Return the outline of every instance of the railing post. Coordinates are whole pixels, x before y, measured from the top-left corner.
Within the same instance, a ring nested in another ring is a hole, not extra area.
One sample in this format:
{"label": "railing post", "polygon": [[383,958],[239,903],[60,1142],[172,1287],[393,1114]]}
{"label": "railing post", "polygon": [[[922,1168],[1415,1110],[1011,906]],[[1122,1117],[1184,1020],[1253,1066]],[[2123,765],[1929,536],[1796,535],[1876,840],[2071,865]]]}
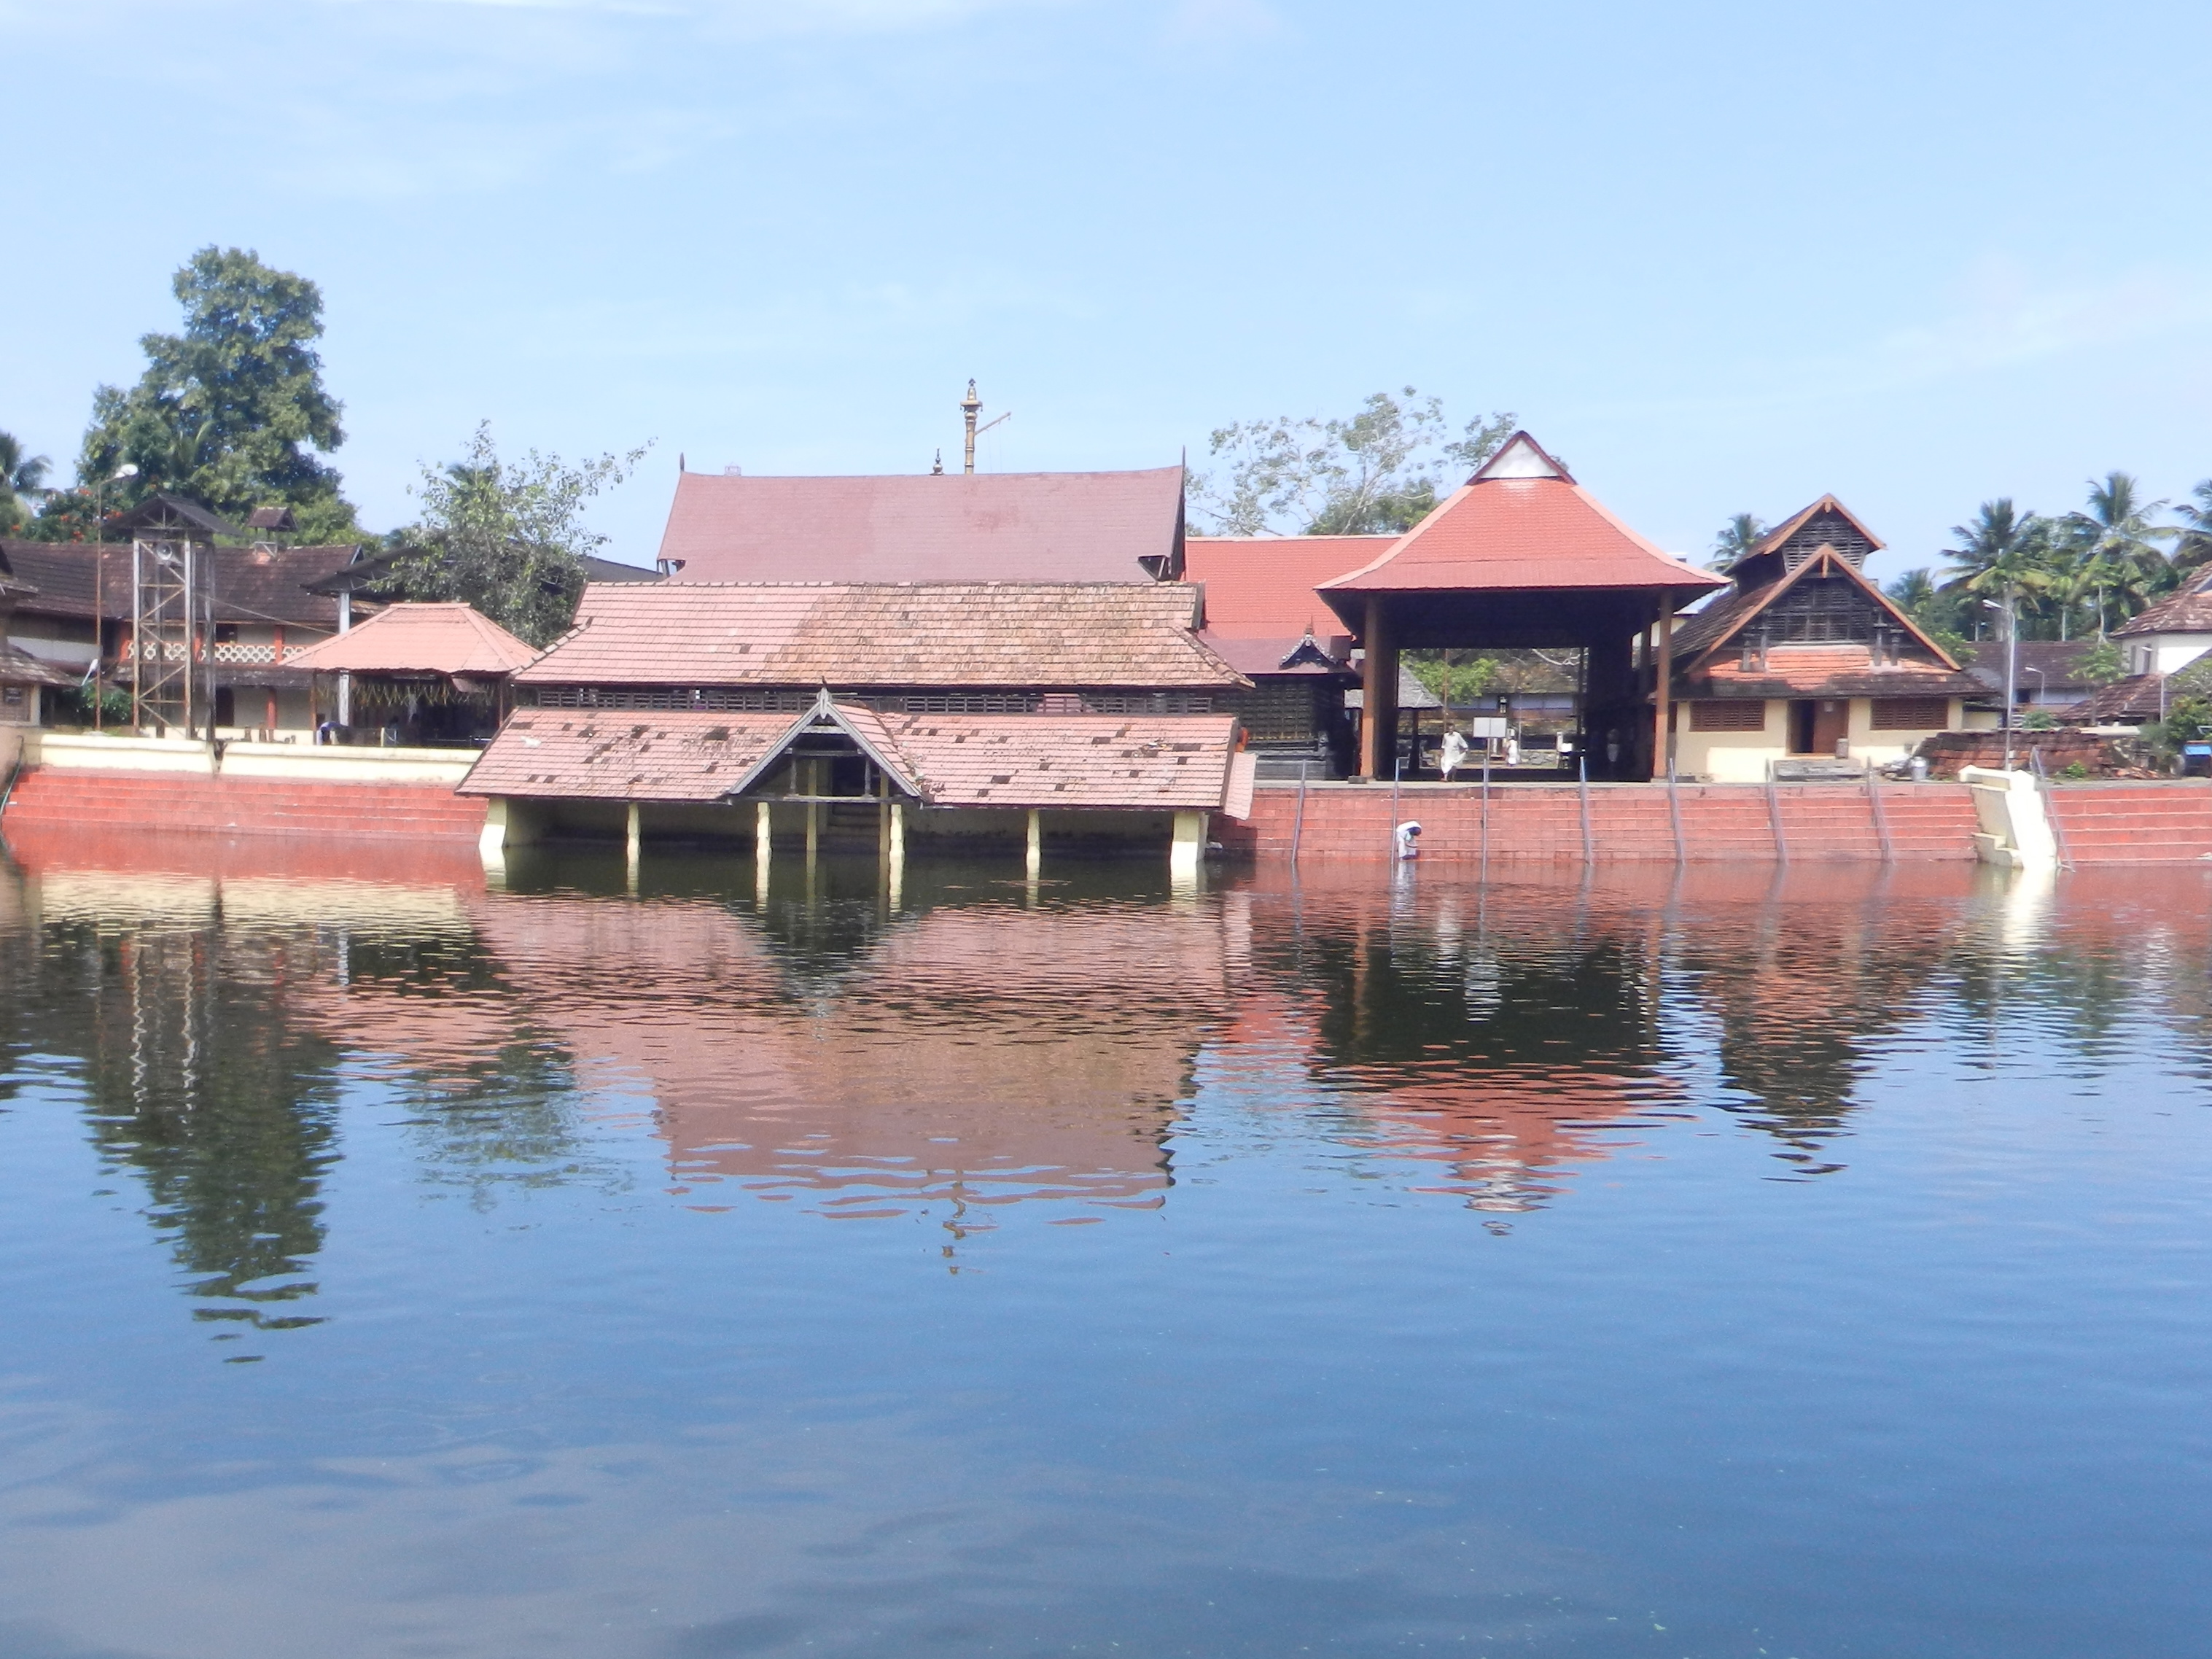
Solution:
{"label": "railing post", "polygon": [[1773,762],[1768,761],[1765,787],[1771,831],[1778,863],[1785,866],[1789,861],[1788,849],[1779,805],[1778,793],[1773,770]]}
{"label": "railing post", "polygon": [[1595,862],[1593,831],[1590,813],[1587,772],[1587,754],[1577,748],[1579,800],[1582,836],[1585,866]]}

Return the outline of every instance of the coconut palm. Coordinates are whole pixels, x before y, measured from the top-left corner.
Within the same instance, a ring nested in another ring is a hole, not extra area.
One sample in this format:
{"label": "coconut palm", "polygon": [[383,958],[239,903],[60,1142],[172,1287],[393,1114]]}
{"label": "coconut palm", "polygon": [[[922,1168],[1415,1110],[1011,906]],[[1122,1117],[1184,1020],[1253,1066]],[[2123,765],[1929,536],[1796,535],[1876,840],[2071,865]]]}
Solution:
{"label": "coconut palm", "polygon": [[0,524],[14,520],[18,501],[37,501],[46,494],[45,481],[52,465],[48,457],[27,455],[20,441],[9,433],[0,431]]}
{"label": "coconut palm", "polygon": [[2199,482],[2191,491],[2193,500],[2183,503],[2175,509],[2182,522],[2170,562],[2177,571],[2189,572],[2212,562],[2212,478]]}
{"label": "coconut palm", "polygon": [[2134,477],[2115,470],[2100,483],[2092,479],[2084,510],[2068,514],[2063,522],[2065,541],[2075,559],[2085,564],[2100,561],[2098,586],[2099,636],[2104,636],[2108,606],[2122,618],[2136,613],[2172,579],[2173,568],[2156,543],[2172,539],[2179,532],[2173,526],[2154,525],[2151,519],[2167,507],[2166,501],[2144,501]]}
{"label": "coconut palm", "polygon": [[2022,599],[2033,603],[2055,587],[2049,523],[2033,513],[2019,513],[2010,497],[1984,502],[1972,523],[1953,526],[1951,533],[1959,544],[1944,551],[1954,569],[1942,591],[2006,603],[2008,617],[2014,616]]}
{"label": "coconut palm", "polygon": [[1766,527],[1763,521],[1752,514],[1740,513],[1734,515],[1717,534],[1713,547],[1715,568],[1727,570],[1749,554],[1764,534]]}

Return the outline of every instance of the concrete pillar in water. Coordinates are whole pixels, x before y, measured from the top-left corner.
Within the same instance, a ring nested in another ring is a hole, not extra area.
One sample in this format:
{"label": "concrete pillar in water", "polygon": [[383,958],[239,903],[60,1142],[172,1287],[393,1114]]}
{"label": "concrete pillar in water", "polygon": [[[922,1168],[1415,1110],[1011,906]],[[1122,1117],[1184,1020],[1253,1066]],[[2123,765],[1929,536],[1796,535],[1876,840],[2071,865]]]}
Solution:
{"label": "concrete pillar in water", "polygon": [[890,808],[887,864],[889,902],[894,909],[900,905],[902,898],[902,883],[905,851],[904,805],[894,803]]}
{"label": "concrete pillar in water", "polygon": [[768,896],[772,848],[772,820],[770,805],[763,799],[756,804],[756,895],[757,902],[765,904]]}
{"label": "concrete pillar in water", "polygon": [[1042,833],[1041,810],[1031,809],[1027,812],[1025,869],[1026,878],[1034,881],[1041,875],[1042,855]]}
{"label": "concrete pillar in water", "polygon": [[641,846],[641,808],[639,803],[633,801],[627,804],[626,822],[626,878],[629,887],[634,894],[639,884]]}
{"label": "concrete pillar in water", "polygon": [[1204,853],[1208,813],[1194,811],[1180,811],[1175,813],[1170,852],[1170,875],[1177,880],[1196,880]]}

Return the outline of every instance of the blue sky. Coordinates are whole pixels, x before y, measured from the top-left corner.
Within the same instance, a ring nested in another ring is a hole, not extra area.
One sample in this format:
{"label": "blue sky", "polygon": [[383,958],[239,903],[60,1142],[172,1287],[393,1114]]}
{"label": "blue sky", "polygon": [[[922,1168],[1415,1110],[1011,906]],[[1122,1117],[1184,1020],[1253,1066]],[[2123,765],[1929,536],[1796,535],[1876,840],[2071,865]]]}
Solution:
{"label": "blue sky", "polygon": [[1202,464],[1209,429],[1237,417],[1347,411],[1369,391],[1413,383],[1466,416],[1510,408],[1622,516],[1668,548],[1699,551],[1733,511],[1776,519],[1832,489],[1893,544],[1884,571],[1928,561],[1981,499],[2004,493],[2049,511],[2076,505],[2089,475],[2125,466],[2169,497],[2212,472],[2212,220],[2202,84],[2212,8],[2172,4],[1455,4],[1243,0],[0,0],[10,48],[11,254],[0,267],[0,424],[66,464],[97,383],[136,378],[139,333],[174,325],[167,274],[201,244],[244,245],[323,285],[328,383],[348,406],[339,467],[372,526],[404,521],[416,462],[453,456],[481,416],[506,446],[586,453],[658,441],[641,474],[595,512],[619,557],[652,557],[679,452],[696,468],[771,472],[925,471],[937,445],[957,453],[957,398],[969,375],[1012,421],[984,440],[992,471]]}

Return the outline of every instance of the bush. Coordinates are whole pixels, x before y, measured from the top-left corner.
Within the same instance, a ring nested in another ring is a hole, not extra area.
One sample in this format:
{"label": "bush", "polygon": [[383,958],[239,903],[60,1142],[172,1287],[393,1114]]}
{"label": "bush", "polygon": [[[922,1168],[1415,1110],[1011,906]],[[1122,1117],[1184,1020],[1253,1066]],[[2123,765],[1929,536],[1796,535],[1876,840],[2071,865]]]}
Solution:
{"label": "bush", "polygon": [[2089,769],[2083,762],[2077,760],[2068,763],[2057,775],[2063,779],[2072,782],[2088,779],[2092,775]]}

